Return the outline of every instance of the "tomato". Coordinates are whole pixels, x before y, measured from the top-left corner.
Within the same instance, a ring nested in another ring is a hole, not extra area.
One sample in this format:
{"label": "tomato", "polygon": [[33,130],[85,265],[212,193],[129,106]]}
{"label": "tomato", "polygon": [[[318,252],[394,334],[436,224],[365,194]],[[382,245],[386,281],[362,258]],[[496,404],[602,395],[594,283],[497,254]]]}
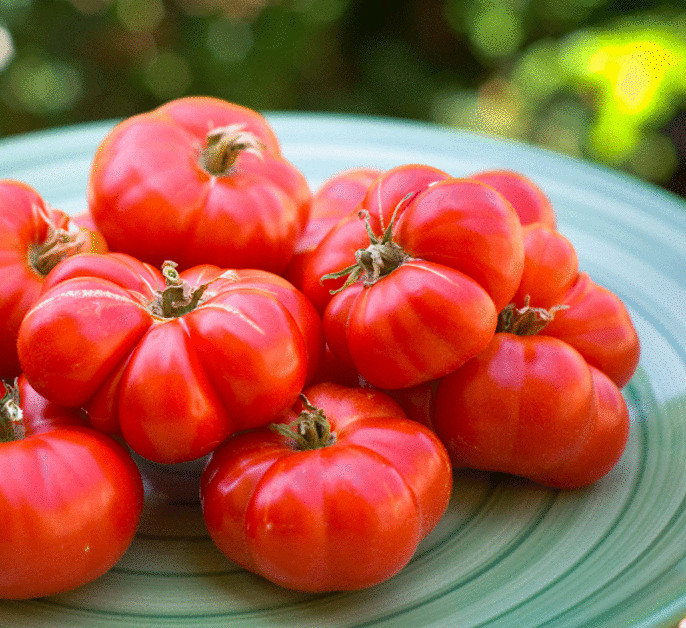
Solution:
{"label": "tomato", "polygon": [[10,379],[19,375],[20,371],[16,348],[16,343],[19,326],[25,314],[37,298],[42,288],[44,278],[62,259],[80,252],[105,252],[106,245],[101,235],[86,226],[80,227],[66,213],[48,206],[35,189],[21,182],[12,180],[1,180],[0,185],[0,275],[3,287],[0,300],[0,377]]}
{"label": "tomato", "polygon": [[542,189],[529,178],[520,173],[508,170],[487,170],[469,176],[471,178],[491,186],[504,196],[511,204],[517,213],[523,225],[538,223],[554,228],[556,224],[556,216],[552,205]]}
{"label": "tomato", "polygon": [[23,320],[18,337],[19,358],[27,379],[40,394],[60,405],[86,408],[92,425],[106,432],[121,433],[132,449],[145,458],[164,463],[188,461],[205,455],[234,431],[264,424],[296,399],[308,374],[308,351],[313,351],[318,318],[307,318],[306,299],[287,282],[264,271],[232,271],[205,264],[178,274],[172,262],[164,265],[163,273],[125,254],[96,255],[83,255],[65,261],[57,269],[45,291]]}
{"label": "tomato", "polygon": [[429,429],[406,418],[399,406],[381,392],[321,383],[303,390],[303,400],[280,416],[281,425],[271,430],[267,427],[234,435],[212,454],[201,480],[201,502],[208,531],[220,550],[233,561],[279,585],[293,589],[314,592],[362,589],[386,580],[402,569],[415,553],[418,543],[433,529],[446,510],[452,486],[452,473],[445,449]]}
{"label": "tomato", "polygon": [[543,308],[550,308],[562,303],[568,291],[577,279],[579,273],[577,253],[569,240],[563,235],[551,227],[538,223],[534,223],[524,228],[525,263],[521,280],[513,301],[517,306],[522,307],[528,302],[532,306]]}
{"label": "tomato", "polygon": [[568,307],[559,311],[545,329],[546,334],[562,340],[572,346],[582,354],[588,363],[603,371],[620,388],[624,387],[630,380],[637,368],[640,356],[640,342],[638,334],[628,311],[621,299],[612,291],[594,282],[587,273],[581,272],[574,283],[560,301]]}
{"label": "tomato", "polygon": [[473,180],[451,178],[445,173],[427,166],[407,165],[387,171],[372,184],[360,206],[361,217],[354,213],[340,221],[323,239],[307,265],[303,290],[323,315],[325,341],[342,362],[352,365],[371,385],[387,389],[407,387],[445,375],[484,348],[495,331],[497,312],[515,295],[523,271],[524,253],[522,227],[511,205],[491,187]]}
{"label": "tomato", "polygon": [[379,170],[370,168],[356,168],[340,172],[327,179],[313,196],[310,214],[305,228],[296,241],[294,255],[284,276],[298,288],[302,287],[304,270],[308,260],[312,255],[316,247],[330,229],[342,218],[355,209],[362,200],[368,188],[375,179],[383,173]]}
{"label": "tomato", "polygon": [[[24,599],[51,595],[76,588],[97,578],[110,569],[128,549],[139,523],[143,506],[143,486],[139,471],[125,448],[107,436],[81,425],[82,419],[76,412],[54,406],[43,399],[20,376],[18,386],[19,398],[6,388],[0,411],[0,424],[7,427],[8,414],[15,417],[13,429],[5,430],[5,438],[0,447],[0,599]],[[22,422],[27,434],[14,440],[21,425],[22,410],[26,416]]]}
{"label": "tomato", "polygon": [[601,478],[616,464],[625,449],[629,431],[629,416],[626,404],[617,386],[604,374],[590,365],[576,349],[559,339],[547,335],[547,328],[541,329],[551,316],[550,312],[527,307],[509,309],[509,316],[501,316],[502,330],[497,332],[487,347],[461,367],[438,382],[432,416],[434,429],[446,446],[455,468],[472,468],[511,473],[557,488],[574,488],[584,486]]}
{"label": "tomato", "polygon": [[310,207],[311,193],[306,180],[300,171],[283,157],[277,138],[265,119],[255,111],[215,98],[205,97],[186,97],[171,101],[151,111],[126,119],[109,132],[98,148],[92,163],[88,187],[88,198],[91,214],[113,250],[127,253],[158,268],[166,260],[175,260],[183,270],[203,262],[226,268],[259,268],[279,273],[285,269],[293,253],[296,239],[304,227]]}

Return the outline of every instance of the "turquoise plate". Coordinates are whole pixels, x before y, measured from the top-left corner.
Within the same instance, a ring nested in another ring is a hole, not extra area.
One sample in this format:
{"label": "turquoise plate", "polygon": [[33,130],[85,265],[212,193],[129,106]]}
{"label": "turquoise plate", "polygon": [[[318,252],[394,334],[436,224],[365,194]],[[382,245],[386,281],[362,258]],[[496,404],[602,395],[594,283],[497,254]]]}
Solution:
{"label": "turquoise plate", "polygon": [[[456,472],[454,496],[446,515],[399,576],[365,591],[312,596],[281,589],[233,565],[214,548],[205,530],[197,499],[198,463],[155,469],[141,461],[148,486],[145,514],[132,547],[109,573],[76,591],[32,601],[0,602],[0,625],[37,627],[162,626],[204,627],[307,626],[509,627],[556,626],[675,626],[686,611],[686,202],[637,180],[544,150],[423,124],[343,116],[277,113],[269,115],[287,157],[303,170],[314,189],[335,172],[358,166],[388,168],[410,162],[430,164],[460,177],[487,168],[511,168],[532,177],[548,194],[559,217],[559,229],[576,245],[582,269],[621,296],[631,312],[643,344],[639,370],[624,392],[631,411],[632,429],[625,455],[609,475],[589,489],[567,492],[548,490],[514,478],[471,472]],[[35,187],[51,205],[76,213],[86,210],[85,191],[91,157],[112,123],[96,123],[0,141],[0,177],[22,180]]]}

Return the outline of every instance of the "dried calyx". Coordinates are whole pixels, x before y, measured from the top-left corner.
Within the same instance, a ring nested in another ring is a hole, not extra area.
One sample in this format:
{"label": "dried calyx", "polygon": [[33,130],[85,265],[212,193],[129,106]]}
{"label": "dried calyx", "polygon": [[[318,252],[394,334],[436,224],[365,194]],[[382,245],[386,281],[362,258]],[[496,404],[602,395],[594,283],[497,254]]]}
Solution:
{"label": "dried calyx", "polygon": [[61,261],[80,252],[88,241],[88,234],[77,226],[74,222],[69,221],[67,228],[57,227],[50,213],[40,208],[35,208],[46,225],[46,235],[42,242],[33,243],[28,248],[28,261],[31,267],[41,276],[45,276]]}
{"label": "dried calyx", "polygon": [[201,302],[208,284],[202,284],[194,288],[187,281],[183,280],[177,270],[177,264],[172,261],[165,261],[162,267],[162,271],[166,285],[164,289],[159,291],[149,305],[149,310],[154,316],[167,319],[180,317],[196,309]]}
{"label": "dried calyx", "polygon": [[514,303],[509,304],[500,312],[496,329],[496,333],[501,332],[505,332],[521,336],[535,335],[544,329],[554,318],[556,312],[561,310],[568,309],[569,305],[558,305],[548,309],[532,307],[529,304],[531,298],[527,295],[525,299],[525,304],[522,308],[518,308]]}
{"label": "dried calyx", "polygon": [[295,420],[287,424],[273,423],[268,426],[275,432],[293,441],[296,449],[301,451],[321,448],[329,446],[336,442],[336,433],[331,431],[330,425],[324,411],[311,404],[307,398],[300,394],[303,409]]}
{"label": "dried calyx", "polygon": [[235,161],[242,152],[250,153],[262,158],[263,144],[256,135],[244,130],[245,124],[235,124],[213,129],[206,137],[206,144],[200,153],[200,163],[203,169],[211,175],[219,177],[229,175],[232,171]]}
{"label": "dried calyx", "polygon": [[17,440],[21,440],[24,436],[23,429],[23,413],[19,404],[18,390],[15,384],[13,387],[8,384],[0,384],[0,392],[4,386],[5,395],[0,399],[0,442],[9,442]]}
{"label": "dried calyx", "polygon": [[371,228],[369,212],[365,210],[360,212],[360,218],[365,220],[365,226],[370,242],[369,246],[357,250],[355,254],[356,262],[350,266],[339,271],[327,274],[321,277],[321,281],[346,277],[344,284],[336,290],[330,290],[330,294],[336,294],[361,279],[366,286],[372,285],[395,270],[411,257],[400,245],[393,241],[393,230],[399,209],[414,193],[408,193],[398,204],[395,208],[388,226],[380,237],[376,236]]}

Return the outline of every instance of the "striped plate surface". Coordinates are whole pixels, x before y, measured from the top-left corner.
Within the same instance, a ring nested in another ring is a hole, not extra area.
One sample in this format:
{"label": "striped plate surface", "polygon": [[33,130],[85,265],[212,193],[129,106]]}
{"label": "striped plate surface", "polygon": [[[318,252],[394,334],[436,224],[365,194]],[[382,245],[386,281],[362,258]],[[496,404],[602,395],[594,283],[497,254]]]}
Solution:
{"label": "striped plate surface", "polygon": [[[213,546],[204,529],[196,493],[200,463],[156,468],[140,460],[148,482],[146,509],[136,540],[118,564],[99,580],[70,593],[24,602],[0,602],[0,625],[37,627],[162,626],[168,627],[343,626],[506,626],[674,626],[686,611],[686,203],[638,180],[540,149],[418,123],[332,115],[275,113],[268,115],[288,157],[306,174],[313,189],[334,173],[356,166],[387,168],[410,162],[429,164],[460,176],[488,168],[513,168],[533,178],[551,198],[559,218],[559,228],[576,245],[582,269],[625,300],[639,331],[643,350],[639,370],[624,392],[633,416],[630,443],[617,468],[590,489],[570,492],[550,491],[513,478],[472,472],[456,473],[454,494],[448,513],[401,574],[376,587],[352,594],[308,595],[282,590],[232,565]],[[112,123],[94,123],[0,140],[0,178],[20,179],[35,187],[53,206],[75,213],[86,210],[85,190],[90,160]]]}

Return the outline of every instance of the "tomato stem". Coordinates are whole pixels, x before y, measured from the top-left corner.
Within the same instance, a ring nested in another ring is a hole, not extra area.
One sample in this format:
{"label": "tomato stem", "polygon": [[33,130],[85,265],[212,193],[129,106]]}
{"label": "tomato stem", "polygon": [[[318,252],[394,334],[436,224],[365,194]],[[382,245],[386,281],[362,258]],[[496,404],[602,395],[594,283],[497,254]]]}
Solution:
{"label": "tomato stem", "polygon": [[28,261],[31,267],[41,276],[45,276],[61,261],[80,252],[87,240],[87,235],[70,220],[67,228],[57,227],[49,213],[45,209],[37,207],[33,208],[39,213],[40,217],[47,225],[47,235],[42,242],[31,243],[28,248]]}
{"label": "tomato stem", "polygon": [[311,404],[302,393],[300,397],[304,408],[295,420],[287,424],[272,423],[269,427],[275,432],[295,442],[295,448],[300,451],[317,449],[329,446],[336,442],[336,433],[331,431],[330,425],[324,411]]}
{"label": "tomato stem", "polygon": [[549,309],[532,307],[529,305],[530,299],[529,294],[525,298],[525,305],[521,308],[517,308],[514,302],[505,307],[499,314],[496,332],[505,332],[520,336],[524,336],[535,335],[544,329],[554,318],[556,312],[561,310],[568,309],[569,305],[558,305]]}
{"label": "tomato stem", "polygon": [[4,383],[5,394],[0,400],[0,442],[11,442],[16,440],[20,440],[24,437],[23,428],[23,413],[20,407],[19,402],[18,388]]}
{"label": "tomato stem", "polygon": [[257,136],[244,130],[245,124],[234,124],[213,129],[206,137],[206,144],[200,154],[200,162],[204,170],[211,175],[220,177],[231,174],[235,162],[241,152],[251,153],[261,158],[264,146]]}
{"label": "tomato stem", "polygon": [[181,278],[177,270],[177,264],[172,261],[165,261],[162,266],[162,273],[165,279],[166,286],[164,290],[158,291],[150,306],[152,314],[161,318],[178,318],[196,309],[199,304],[208,284],[203,284],[193,289],[190,284]]}
{"label": "tomato stem", "polygon": [[400,245],[393,241],[393,228],[400,208],[414,193],[409,193],[399,202],[395,208],[388,226],[380,237],[375,234],[371,228],[369,211],[365,210],[359,212],[359,217],[365,220],[365,228],[370,241],[369,246],[357,250],[355,254],[356,262],[350,266],[338,271],[326,274],[321,277],[320,282],[330,279],[335,279],[347,277],[343,285],[338,289],[330,290],[330,294],[336,294],[359,280],[361,276],[365,286],[370,286],[399,267],[411,257]]}

